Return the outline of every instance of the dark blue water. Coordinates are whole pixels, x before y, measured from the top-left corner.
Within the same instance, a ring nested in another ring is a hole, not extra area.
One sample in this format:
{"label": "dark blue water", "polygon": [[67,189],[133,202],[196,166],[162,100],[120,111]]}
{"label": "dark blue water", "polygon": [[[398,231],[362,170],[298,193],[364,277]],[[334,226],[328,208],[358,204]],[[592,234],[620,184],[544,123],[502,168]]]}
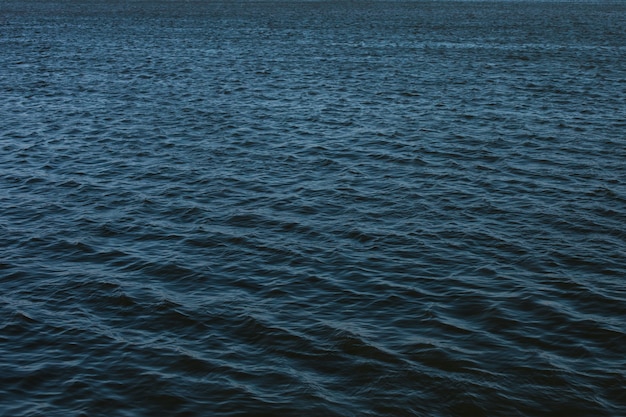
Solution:
{"label": "dark blue water", "polygon": [[2,0],[0,14],[0,416],[626,416],[626,3],[398,2],[20,1]]}

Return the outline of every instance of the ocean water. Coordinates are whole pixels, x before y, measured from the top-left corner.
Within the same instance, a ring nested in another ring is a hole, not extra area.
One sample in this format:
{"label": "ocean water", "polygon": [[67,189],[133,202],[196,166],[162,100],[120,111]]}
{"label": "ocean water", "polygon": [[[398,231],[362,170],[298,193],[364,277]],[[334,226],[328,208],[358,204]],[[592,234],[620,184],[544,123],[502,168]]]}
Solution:
{"label": "ocean water", "polygon": [[0,416],[625,416],[626,407],[626,3],[620,2],[493,1],[489,2],[281,1],[0,1]]}

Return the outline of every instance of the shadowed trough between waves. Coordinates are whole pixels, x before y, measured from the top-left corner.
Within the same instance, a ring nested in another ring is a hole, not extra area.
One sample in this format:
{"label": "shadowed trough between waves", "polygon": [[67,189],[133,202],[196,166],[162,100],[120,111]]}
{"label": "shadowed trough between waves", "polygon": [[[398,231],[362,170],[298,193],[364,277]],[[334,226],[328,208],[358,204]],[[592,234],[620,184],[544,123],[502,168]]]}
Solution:
{"label": "shadowed trough between waves", "polygon": [[624,3],[476,2],[331,2],[9,1],[0,2],[0,307],[0,416],[626,416],[626,289],[626,7]]}

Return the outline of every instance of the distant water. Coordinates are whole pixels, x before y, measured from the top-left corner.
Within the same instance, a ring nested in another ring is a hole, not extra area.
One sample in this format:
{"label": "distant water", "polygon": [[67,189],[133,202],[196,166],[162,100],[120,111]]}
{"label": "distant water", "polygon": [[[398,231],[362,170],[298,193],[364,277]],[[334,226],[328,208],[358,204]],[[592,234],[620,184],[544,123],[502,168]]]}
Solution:
{"label": "distant water", "polygon": [[626,416],[626,3],[485,2],[63,1],[4,0],[0,4],[0,416],[356,416]]}

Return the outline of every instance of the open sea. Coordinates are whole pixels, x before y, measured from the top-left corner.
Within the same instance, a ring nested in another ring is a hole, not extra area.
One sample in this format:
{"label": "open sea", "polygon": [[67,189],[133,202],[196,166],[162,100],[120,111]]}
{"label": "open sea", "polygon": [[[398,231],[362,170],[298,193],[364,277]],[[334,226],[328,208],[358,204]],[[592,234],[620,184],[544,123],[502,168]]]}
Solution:
{"label": "open sea", "polygon": [[275,417],[626,416],[626,1],[348,1],[0,0],[0,417],[270,416]]}

